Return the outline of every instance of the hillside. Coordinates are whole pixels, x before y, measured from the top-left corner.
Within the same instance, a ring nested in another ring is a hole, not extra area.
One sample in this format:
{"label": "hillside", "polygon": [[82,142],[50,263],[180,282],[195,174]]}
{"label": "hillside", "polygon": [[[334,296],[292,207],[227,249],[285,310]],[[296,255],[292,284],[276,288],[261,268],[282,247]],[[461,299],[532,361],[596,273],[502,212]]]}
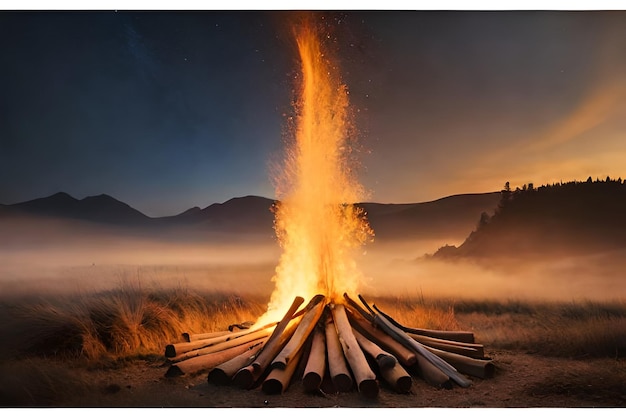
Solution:
{"label": "hillside", "polygon": [[468,194],[450,196],[430,202],[409,204],[391,204],[365,203],[361,205],[367,213],[368,219],[376,235],[376,240],[407,240],[418,239],[426,237],[430,238],[451,237],[461,235],[471,230],[475,225],[482,212],[493,213],[499,200],[499,193]]}
{"label": "hillside", "polygon": [[440,248],[434,256],[443,258],[545,255],[553,255],[577,253],[593,253],[626,247],[626,183],[619,179],[594,180],[590,178],[584,182],[575,181],[566,183],[546,185],[536,188],[531,184],[525,185],[523,189],[509,190],[508,185],[502,190],[500,201],[493,216],[483,215],[477,220],[478,226],[459,247],[447,246]]}

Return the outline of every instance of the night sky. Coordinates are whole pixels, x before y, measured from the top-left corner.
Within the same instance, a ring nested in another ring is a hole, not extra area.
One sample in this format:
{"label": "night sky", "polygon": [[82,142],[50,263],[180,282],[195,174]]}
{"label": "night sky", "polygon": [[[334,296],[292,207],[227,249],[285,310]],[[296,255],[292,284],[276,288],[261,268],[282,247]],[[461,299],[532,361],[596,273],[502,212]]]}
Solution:
{"label": "night sky", "polygon": [[[175,215],[193,206],[201,207],[245,195],[275,197],[268,164],[280,159],[298,63],[288,24],[291,12],[17,12],[0,13],[0,203],[10,204],[65,191],[78,198],[106,193],[151,216]],[[452,194],[497,191],[509,180],[512,187],[609,176],[626,178],[626,12],[412,12],[327,13],[336,42],[339,65],[352,100],[362,151],[361,181],[370,192],[370,202],[426,202]]]}

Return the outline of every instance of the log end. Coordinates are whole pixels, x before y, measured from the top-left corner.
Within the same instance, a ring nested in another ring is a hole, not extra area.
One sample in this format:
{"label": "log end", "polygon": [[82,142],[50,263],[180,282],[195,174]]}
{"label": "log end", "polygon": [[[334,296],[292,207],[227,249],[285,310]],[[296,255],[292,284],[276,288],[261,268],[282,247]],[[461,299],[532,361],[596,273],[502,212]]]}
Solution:
{"label": "log end", "polygon": [[176,365],[171,365],[167,371],[165,375],[165,377],[170,378],[174,377],[178,377],[184,375],[184,372]]}
{"label": "log end", "polygon": [[495,365],[492,363],[494,362],[489,362],[485,364],[484,371],[484,378],[491,378],[494,376],[495,372]]}
{"label": "log end", "polygon": [[241,388],[247,389],[253,385],[254,381],[254,377],[251,370],[247,368],[241,368],[235,375],[233,379],[233,383]]}
{"label": "log end", "polygon": [[315,392],[319,390],[321,386],[322,380],[322,376],[315,372],[309,372],[305,374],[302,380],[303,385],[306,392]]}
{"label": "log end", "polygon": [[381,354],[376,357],[376,361],[380,369],[390,369],[394,367],[396,365],[397,361],[395,357],[389,355],[383,354]]}
{"label": "log end", "polygon": [[262,387],[262,391],[267,394],[269,395],[273,395],[280,394],[283,392],[283,385],[279,380],[271,378],[268,378],[263,382]]}
{"label": "log end", "polygon": [[346,374],[341,373],[336,375],[332,379],[336,389],[340,392],[348,392],[352,390],[353,382],[352,378]]}
{"label": "log end", "polygon": [[223,370],[218,368],[213,368],[209,373],[207,377],[208,384],[220,385],[225,386],[223,385],[228,385],[233,381]]}
{"label": "log end", "polygon": [[402,393],[404,394],[410,392],[412,385],[412,379],[408,374],[397,379],[394,388],[398,393]]}
{"label": "log end", "polygon": [[378,382],[374,379],[365,379],[359,383],[358,389],[361,394],[368,398],[374,398],[378,396],[379,391],[379,387]]}
{"label": "log end", "polygon": [[185,342],[189,342],[191,341],[190,336],[190,334],[188,333],[182,333],[182,338],[183,338]]}
{"label": "log end", "polygon": [[170,358],[176,357],[176,350],[173,344],[168,344],[170,345],[166,345],[165,350],[165,357]]}

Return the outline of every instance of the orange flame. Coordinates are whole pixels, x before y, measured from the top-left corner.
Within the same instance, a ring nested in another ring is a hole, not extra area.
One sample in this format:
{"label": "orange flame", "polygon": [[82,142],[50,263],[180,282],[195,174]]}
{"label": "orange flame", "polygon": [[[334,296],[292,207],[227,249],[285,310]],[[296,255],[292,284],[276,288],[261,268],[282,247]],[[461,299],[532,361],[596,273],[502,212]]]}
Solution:
{"label": "orange flame", "polygon": [[297,295],[309,300],[316,294],[323,294],[332,299],[338,300],[344,292],[355,293],[361,276],[355,261],[355,250],[373,236],[364,212],[354,205],[364,197],[364,191],[354,175],[350,130],[348,90],[341,81],[337,69],[330,61],[320,42],[324,35],[309,20],[294,29],[301,62],[301,75],[296,113],[295,137],[287,147],[282,171],[276,181],[276,192],[279,202],[275,209],[275,230],[283,251],[273,279],[275,286],[266,315],[258,321],[279,320]]}

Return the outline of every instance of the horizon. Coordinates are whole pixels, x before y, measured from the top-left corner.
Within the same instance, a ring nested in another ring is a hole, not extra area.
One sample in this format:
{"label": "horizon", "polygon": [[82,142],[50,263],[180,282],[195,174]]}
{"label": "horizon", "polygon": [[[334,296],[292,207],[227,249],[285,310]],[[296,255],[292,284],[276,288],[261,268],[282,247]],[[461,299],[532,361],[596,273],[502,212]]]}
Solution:
{"label": "horizon", "polygon": [[[77,196],[71,193],[64,191],[58,191],[47,195],[39,196],[11,203],[0,202],[0,206],[11,206],[37,200],[50,198],[58,194],[64,194],[78,201],[90,198],[107,196],[117,201],[126,204],[131,208],[138,211],[149,218],[155,218],[170,217],[179,215],[196,208],[203,210],[213,205],[221,205],[233,200],[252,197],[261,198],[269,200],[276,200],[276,198],[263,195],[252,194],[232,196],[223,200],[212,202],[205,206],[197,205],[192,205],[179,212],[153,216],[146,213],[129,202],[107,193],[91,193],[81,196]],[[509,185],[510,190],[521,189],[528,184],[532,183],[535,188],[561,183],[561,184],[585,182],[590,178],[595,181],[603,181],[607,178],[614,180],[622,179],[619,177],[612,177],[608,175],[601,178],[597,176],[595,178],[588,176],[584,179],[580,178],[563,180],[557,182],[536,184],[531,182],[522,184],[511,184],[510,181],[505,181],[502,186],[497,190],[478,192],[465,192],[448,194],[427,200],[419,201],[387,202],[374,200],[364,200],[354,204],[372,204],[395,205],[425,204],[439,201],[448,198],[461,196],[500,193],[504,188],[505,183]]]}
{"label": "horizon", "polygon": [[[126,204],[131,208],[138,211],[150,218],[156,218],[176,216],[195,208],[204,209],[214,205],[219,205],[224,204],[232,200],[247,198],[261,198],[269,200],[276,200],[275,198],[259,195],[250,195],[234,196],[222,201],[217,201],[205,206],[194,205],[187,208],[180,212],[173,214],[167,214],[159,216],[151,216],[145,213],[128,202],[107,193],[89,194],[82,197],[78,197],[70,193],[63,191],[58,191],[51,194],[32,198],[14,203],[8,203],[0,202],[0,206],[11,206],[30,202],[36,200],[47,199],[59,194],[65,195],[79,201],[89,198],[100,197],[109,197],[121,203]],[[432,200],[422,201],[405,202],[391,203],[366,200],[355,204],[387,204],[391,205],[422,204],[435,202],[446,198],[469,195],[477,195],[499,193],[500,190],[496,191],[459,193],[452,194],[439,197]]]}

